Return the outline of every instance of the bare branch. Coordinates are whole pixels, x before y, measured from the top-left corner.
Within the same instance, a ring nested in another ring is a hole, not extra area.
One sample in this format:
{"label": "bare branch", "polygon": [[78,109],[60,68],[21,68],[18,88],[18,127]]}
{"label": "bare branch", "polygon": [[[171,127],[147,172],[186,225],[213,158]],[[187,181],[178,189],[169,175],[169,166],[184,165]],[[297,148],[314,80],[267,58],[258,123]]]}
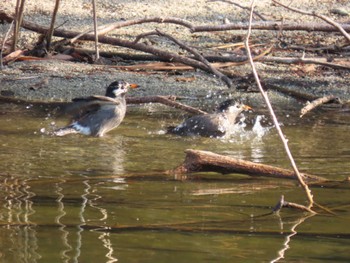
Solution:
{"label": "bare branch", "polygon": [[227,84],[228,88],[232,86],[232,80],[222,73],[215,68],[195,49],[176,39],[170,35],[160,31],[161,30],[156,30],[156,32],[160,35],[165,37],[171,40],[182,48],[186,50],[191,53],[208,68],[208,71],[210,71],[217,76],[223,81]]}
{"label": "bare branch", "polygon": [[284,201],[286,202],[283,203],[283,207],[290,207],[298,209],[303,211],[308,212],[312,214],[316,214],[317,213],[310,208],[312,207],[306,207],[306,206],[291,202]]}
{"label": "bare branch", "polygon": [[302,108],[300,114],[301,112],[300,118],[301,118],[307,113],[323,104],[327,103],[335,99],[335,96],[331,95],[323,97],[322,97],[312,101],[313,102],[310,102],[305,106]]}
{"label": "bare branch", "polygon": [[15,22],[14,30],[12,47],[12,51],[15,51],[16,49],[19,36],[20,28],[22,23],[24,8],[25,0],[17,0],[16,3],[16,11],[15,15],[13,19]]}
{"label": "bare branch", "polygon": [[174,96],[147,96],[145,97],[127,97],[126,99],[129,104],[151,103],[159,103],[175,108],[183,110],[192,114],[207,114],[206,112],[196,108],[176,102],[176,97]]}
{"label": "bare branch", "polygon": [[344,29],[340,24],[325,16],[317,13],[313,11],[314,12],[308,12],[300,9],[289,7],[291,6],[287,6],[275,0],[272,0],[274,3],[284,7],[285,8],[298,13],[311,16],[317,17],[321,19],[327,23],[333,26],[338,29],[349,42],[350,42],[350,36]]}
{"label": "bare branch", "polygon": [[[287,155],[289,159],[299,183],[301,184],[307,196],[309,204],[308,208],[310,211],[314,203],[313,198],[311,191],[306,183],[305,183],[303,178],[298,169],[290,150],[288,145],[288,141],[285,137],[275,114],[266,91],[264,90],[262,86],[257,72],[255,66],[251,53],[249,46],[249,40],[251,33],[251,27],[249,27],[248,30],[245,42],[245,45],[253,73],[255,79],[259,89],[267,105],[274,124],[280,138],[284,146]],[[252,0],[251,5],[251,9],[249,21],[250,25],[252,21],[253,12],[254,8],[254,0]]]}
{"label": "bare branch", "polygon": [[327,58],[314,58],[294,57],[266,57],[266,56],[258,59],[254,58],[254,60],[261,62],[271,62],[285,64],[296,64],[300,63],[307,64],[313,64],[325,66],[332,68],[336,68],[350,70],[350,66],[327,62]]}
{"label": "bare branch", "polygon": [[5,49],[6,42],[10,32],[12,29],[12,27],[14,23],[14,21],[12,21],[9,28],[4,37],[3,40],[0,52],[0,68],[2,71],[3,67],[3,52]]}
{"label": "bare branch", "polygon": [[51,42],[55,26],[55,23],[57,14],[59,7],[60,0],[56,0],[54,9],[51,21],[50,27],[47,33],[46,39],[47,41],[46,47],[49,51],[51,44]]}
{"label": "bare branch", "polygon": [[93,15],[94,27],[95,43],[96,59],[95,57],[96,62],[100,57],[98,46],[98,29],[97,24],[96,7],[95,0],[92,0],[93,8]]}

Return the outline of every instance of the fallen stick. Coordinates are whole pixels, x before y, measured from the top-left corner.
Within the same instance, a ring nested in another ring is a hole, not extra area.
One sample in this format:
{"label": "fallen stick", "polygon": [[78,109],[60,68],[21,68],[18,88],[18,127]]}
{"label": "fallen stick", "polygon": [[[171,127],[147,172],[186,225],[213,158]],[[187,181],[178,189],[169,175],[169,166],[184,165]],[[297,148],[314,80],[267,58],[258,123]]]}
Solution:
{"label": "fallen stick", "polygon": [[[253,162],[237,159],[230,157],[217,154],[207,151],[196,150],[190,149],[185,150],[186,156],[184,161],[185,162],[170,172],[172,172],[176,174],[180,174],[196,172],[212,172],[212,171],[225,174],[230,173],[238,173],[245,174],[253,176],[262,176],[278,178],[291,179],[296,180],[295,172],[291,170]],[[309,181],[326,181],[326,179],[321,177],[316,176],[304,173],[300,173],[304,178]]]}
{"label": "fallen stick", "polygon": [[174,96],[146,96],[144,97],[127,97],[126,100],[128,104],[152,103],[159,103],[175,108],[183,110],[192,114],[207,114],[206,112],[196,108],[176,102],[176,97]]}
{"label": "fallen stick", "polygon": [[302,108],[300,112],[300,117],[301,119],[304,115],[317,107],[336,99],[335,98],[333,95],[329,95],[329,96],[322,97],[314,100],[312,102],[308,102],[307,105]]}

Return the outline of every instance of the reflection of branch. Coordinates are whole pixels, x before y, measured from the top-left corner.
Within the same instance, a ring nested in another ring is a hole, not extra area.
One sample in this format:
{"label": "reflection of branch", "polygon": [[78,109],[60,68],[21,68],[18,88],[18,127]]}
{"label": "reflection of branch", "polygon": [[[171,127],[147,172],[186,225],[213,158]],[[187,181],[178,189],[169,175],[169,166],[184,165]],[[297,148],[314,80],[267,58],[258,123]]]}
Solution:
{"label": "reflection of branch", "polygon": [[[245,45],[255,80],[260,91],[266,103],[276,129],[281,140],[284,146],[285,151],[289,159],[295,173],[295,175],[302,186],[307,196],[309,203],[308,209],[312,208],[314,202],[312,193],[307,184],[305,183],[303,178],[299,171],[297,166],[291,153],[288,145],[288,141],[285,137],[283,133],[277,118],[275,114],[266,91],[264,90],[262,86],[257,72],[255,66],[251,53],[249,45],[249,40],[251,33],[251,27],[249,27],[248,30],[245,42]],[[252,0],[251,9],[250,13],[249,24],[251,24],[252,20],[253,13],[255,1]]]}
{"label": "reflection of branch", "polygon": [[282,249],[278,251],[278,257],[277,257],[269,262],[277,262],[282,259],[284,258],[285,253],[290,247],[289,245],[293,236],[297,235],[297,233],[296,228],[301,224],[307,219],[314,216],[316,214],[310,214],[306,216],[299,219],[290,229],[291,233],[286,236],[283,244],[283,248]]}

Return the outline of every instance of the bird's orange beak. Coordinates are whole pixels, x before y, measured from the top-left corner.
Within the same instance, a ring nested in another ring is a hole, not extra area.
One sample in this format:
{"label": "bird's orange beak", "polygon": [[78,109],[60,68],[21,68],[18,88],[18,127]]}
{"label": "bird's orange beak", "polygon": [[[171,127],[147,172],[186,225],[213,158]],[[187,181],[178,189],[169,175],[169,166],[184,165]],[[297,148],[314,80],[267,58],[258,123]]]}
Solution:
{"label": "bird's orange beak", "polygon": [[133,84],[129,84],[130,88],[134,89],[139,87],[139,85],[137,84],[131,83]]}
{"label": "bird's orange beak", "polygon": [[243,105],[243,109],[246,111],[253,110],[250,106],[246,105]]}

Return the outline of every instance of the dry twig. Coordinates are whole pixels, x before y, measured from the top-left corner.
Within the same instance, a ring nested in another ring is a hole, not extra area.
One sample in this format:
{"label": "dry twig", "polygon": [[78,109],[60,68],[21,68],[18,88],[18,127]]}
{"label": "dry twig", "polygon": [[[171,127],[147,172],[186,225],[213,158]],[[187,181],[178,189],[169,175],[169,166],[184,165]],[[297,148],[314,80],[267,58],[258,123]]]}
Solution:
{"label": "dry twig", "polygon": [[[207,112],[201,110],[178,102],[176,102],[177,96],[146,96],[144,97],[127,97],[126,100],[128,104],[156,103],[160,103],[171,107],[185,111],[191,114],[207,114]],[[64,112],[66,107],[68,106],[70,102],[44,102],[40,101],[28,100],[12,97],[0,96],[0,102],[7,103],[21,104],[44,105],[47,107],[52,108],[59,112]]]}
{"label": "dry twig", "polygon": [[321,19],[327,23],[333,26],[339,30],[339,31],[343,34],[344,38],[345,36],[350,43],[350,36],[344,29],[340,24],[325,16],[317,13],[313,11],[314,12],[309,12],[288,6],[285,5],[275,0],[272,0],[274,3],[284,7],[285,8],[298,13],[311,16],[317,17]]}
{"label": "dry twig", "polygon": [[97,61],[100,57],[98,46],[98,29],[97,24],[96,7],[95,0],[92,0],[93,6],[93,15],[94,27],[95,43],[95,48],[96,56],[95,60]]}
{"label": "dry twig", "polygon": [[9,34],[12,29],[12,28],[14,21],[12,21],[9,28],[4,37],[3,40],[0,52],[0,69],[3,69],[3,52],[5,49],[6,42]]}
{"label": "dry twig", "polygon": [[[343,69],[350,70],[350,66],[327,62],[327,58],[314,58],[294,57],[265,57],[267,56],[256,59],[253,60],[257,60],[261,62],[268,62],[284,64],[297,64],[301,63],[306,64],[313,64],[320,65],[328,67],[333,68]],[[349,62],[346,60],[342,60],[347,63]]]}
{"label": "dry twig", "polygon": [[53,13],[49,30],[47,33],[46,39],[47,41],[46,46],[47,50],[49,50],[51,46],[51,43],[55,27],[55,23],[57,14],[59,8],[60,0],[56,0],[54,9]]}
{"label": "dry twig", "polygon": [[196,108],[176,102],[176,97],[174,96],[147,96],[145,97],[127,97],[126,99],[129,104],[151,103],[159,103],[175,108],[183,110],[192,114],[207,114],[206,112]]}
{"label": "dry twig", "polygon": [[14,30],[12,47],[12,51],[15,51],[19,37],[20,28],[22,23],[24,8],[25,0],[17,0],[16,5],[15,14],[14,18],[15,24]]}
{"label": "dry twig", "polygon": [[[268,96],[266,92],[263,88],[260,81],[258,74],[256,70],[249,46],[249,40],[251,33],[251,27],[249,27],[246,38],[245,45],[253,73],[255,79],[259,89],[267,105],[274,124],[280,138],[284,146],[287,155],[289,159],[299,183],[301,184],[306,194],[309,201],[309,205],[308,205],[307,209],[311,211],[311,209],[314,203],[313,198],[311,191],[306,183],[305,183],[303,178],[298,169],[290,150],[288,145],[288,141],[285,137],[283,133],[279,123],[273,109]],[[250,16],[249,20],[249,24],[251,24],[255,1],[252,0]]]}
{"label": "dry twig", "polygon": [[208,71],[211,71],[214,75],[218,76],[221,80],[225,82],[228,87],[231,87],[232,85],[232,80],[212,66],[208,60],[204,59],[206,58],[202,56],[199,51],[194,48],[190,47],[184,43],[165,33],[160,31],[161,30],[156,30],[156,32],[160,35],[165,37],[171,40],[182,48],[193,54],[195,57],[197,59],[205,65],[208,69]]}
{"label": "dry twig", "polygon": [[329,102],[335,99],[336,98],[332,95],[328,95],[330,96],[325,96],[312,101],[312,102],[307,103],[307,105],[302,108],[300,112],[300,117],[301,119],[304,115],[317,107],[321,106],[321,105]]}
{"label": "dry twig", "polygon": [[[99,35],[103,35],[111,31],[116,29],[133,25],[148,23],[167,23],[180,25],[185,27],[189,29],[191,33],[206,32],[220,31],[235,30],[241,30],[248,29],[249,24],[245,22],[237,22],[229,24],[217,25],[203,25],[197,26],[186,20],[178,18],[172,17],[152,17],[150,18],[144,18],[132,20],[118,22],[101,26],[98,31],[99,31]],[[338,31],[334,26],[324,23],[307,23],[287,22],[283,22],[283,31],[310,31],[333,32]],[[259,21],[251,24],[251,28],[257,30],[279,30],[278,22],[274,21]],[[13,16],[6,13],[2,10],[0,10],[0,18],[10,22],[14,19]],[[350,24],[341,24],[342,28],[347,31],[350,31]],[[94,31],[90,30],[83,33],[82,36],[86,35],[88,33]],[[75,37],[81,34],[80,32],[73,36],[69,37],[71,38]],[[28,29],[36,31],[33,27]],[[27,26],[29,26],[28,22],[26,22]]]}

